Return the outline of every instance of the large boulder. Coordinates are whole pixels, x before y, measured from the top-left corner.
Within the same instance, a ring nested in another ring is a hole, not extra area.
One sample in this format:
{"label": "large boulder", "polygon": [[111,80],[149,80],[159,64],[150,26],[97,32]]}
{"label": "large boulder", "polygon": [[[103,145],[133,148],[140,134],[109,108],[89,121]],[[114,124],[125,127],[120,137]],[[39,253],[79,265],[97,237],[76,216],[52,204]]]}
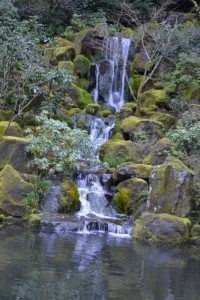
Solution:
{"label": "large boulder", "polygon": [[27,194],[29,194],[34,189],[32,184],[25,182],[20,176],[18,172],[9,165],[6,165],[2,171],[0,173],[0,209],[4,215],[9,215],[15,217],[21,217],[31,212],[29,208],[25,205],[23,201]]}
{"label": "large boulder", "polygon": [[151,212],[160,213],[168,213],[176,215],[181,217],[185,217],[191,210],[192,206],[192,197],[193,175],[192,171],[183,164],[180,160],[173,158],[169,159],[162,165],[154,167],[151,173],[149,178],[150,190],[148,201],[148,207]]}
{"label": "large boulder", "polygon": [[146,140],[147,138],[149,142],[156,142],[158,138],[162,135],[163,125],[162,123],[155,120],[146,119],[138,118],[134,116],[131,116],[122,121],[121,129],[125,139],[139,139],[140,137],[140,133],[145,136]]}
{"label": "large boulder", "polygon": [[0,163],[0,169],[4,168],[6,164],[9,164],[18,171],[22,173],[29,173],[30,169],[30,158],[26,151],[26,148],[29,144],[29,140],[24,138],[19,138],[11,136],[6,136],[1,139],[0,144],[0,158],[1,156]]}
{"label": "large boulder", "polygon": [[159,165],[163,164],[167,157],[169,153],[171,148],[172,148],[173,144],[169,138],[162,138],[155,144],[150,152],[147,157],[143,160],[143,164],[158,165]]}
{"label": "large boulder", "polygon": [[91,94],[89,93],[85,90],[79,87],[74,84],[73,85],[71,89],[70,89],[68,93],[70,98],[73,99],[74,104],[76,104],[79,108],[83,109],[84,108],[89,104],[92,104],[93,102]]}
{"label": "large boulder", "polygon": [[114,183],[118,183],[124,180],[130,179],[131,178],[136,177],[144,179],[148,179],[149,176],[153,166],[141,164],[136,164],[129,162],[126,163],[124,163],[118,166],[113,174],[113,181]]}
{"label": "large boulder", "polygon": [[147,182],[142,179],[138,178],[131,178],[120,183],[117,187],[117,192],[114,197],[114,205],[118,213],[132,215],[130,214],[135,214],[147,198],[148,190],[148,186]]}
{"label": "large boulder", "polygon": [[64,180],[61,185],[61,194],[59,198],[59,203],[58,212],[63,213],[68,213],[75,212],[79,210],[81,206],[81,203],[79,199],[79,194],[78,190],[76,186],[72,181],[68,180]]}
{"label": "large boulder", "polygon": [[135,222],[135,226],[133,234],[133,237],[138,239],[145,240],[153,242],[166,243],[181,243],[189,241],[189,234],[191,226],[190,220],[186,218],[182,218],[168,214],[161,214],[145,213]]}

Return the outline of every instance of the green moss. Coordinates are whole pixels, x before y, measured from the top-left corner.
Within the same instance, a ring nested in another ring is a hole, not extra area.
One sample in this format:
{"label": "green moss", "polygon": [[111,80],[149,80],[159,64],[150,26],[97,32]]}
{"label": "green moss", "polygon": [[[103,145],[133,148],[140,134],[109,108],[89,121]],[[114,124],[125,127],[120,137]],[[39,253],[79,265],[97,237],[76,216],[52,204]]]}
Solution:
{"label": "green moss", "polygon": [[[20,126],[15,122],[11,122],[8,130],[7,133],[8,136],[21,137],[23,137],[23,132]],[[0,121],[0,138],[4,136],[8,126],[9,122],[7,121]]]}
{"label": "green moss", "polygon": [[[134,116],[131,116],[122,121],[121,127],[122,131],[126,134],[129,134],[137,128],[138,126],[139,125],[143,123],[145,126],[145,122],[148,126],[149,123],[151,123],[162,129],[163,128],[163,124],[162,123],[152,119],[144,119],[138,118]],[[145,132],[145,129],[144,130]]]}
{"label": "green moss", "polygon": [[135,94],[137,94],[138,88],[139,88],[141,83],[143,79],[143,76],[134,74],[134,76],[133,74],[130,78],[130,83],[131,87]]}
{"label": "green moss", "polygon": [[137,105],[136,103],[132,102],[128,102],[124,104],[123,107],[131,108],[133,110],[131,111],[136,111]]}
{"label": "green moss", "polygon": [[77,119],[77,127],[83,130],[87,129],[85,127],[86,123],[85,125],[85,119],[80,117],[80,118]]}
{"label": "green moss", "polygon": [[96,115],[100,107],[98,104],[89,104],[88,106],[87,104],[86,111],[87,114]]}
{"label": "green moss", "polygon": [[134,59],[131,65],[131,71],[134,72],[139,72],[137,73],[142,74],[144,72],[145,68],[147,68],[148,72],[151,68],[151,65],[149,64],[146,66],[146,60],[142,54],[140,53],[136,53],[134,57]]}
{"label": "green moss", "polygon": [[0,110],[0,121],[9,121],[10,120],[12,115],[12,111],[8,111],[1,109]]}
{"label": "green moss", "polygon": [[60,47],[55,49],[55,56],[58,61],[65,60],[73,60],[75,56],[75,50],[73,46],[68,46],[64,47]]}
{"label": "green moss", "polygon": [[159,90],[153,89],[149,89],[149,90],[143,93],[142,95],[142,99],[143,103],[142,105],[145,107],[149,107],[153,105],[155,105],[160,102],[162,102],[166,100],[166,94],[165,90]]}
{"label": "green moss", "polygon": [[68,74],[73,76],[74,74],[74,63],[71,61],[60,61],[58,64],[58,69],[62,69],[66,70]]}
{"label": "green moss", "polygon": [[88,80],[83,78],[79,78],[77,81],[77,86],[79,86],[81,88],[85,90],[87,90],[89,86],[89,81]]}
{"label": "green moss", "polygon": [[132,214],[136,212],[140,206],[144,201],[144,199],[141,195],[141,193],[147,190],[148,190],[148,186],[147,182],[142,179],[138,178],[133,178],[125,180],[118,184],[117,189],[118,192],[114,195],[114,206],[118,213],[131,215]]}
{"label": "green moss", "polygon": [[149,114],[148,114],[151,119],[152,121],[152,119],[156,121],[160,122],[164,125],[164,129],[167,130],[173,125],[175,124],[175,118],[169,114],[165,113],[155,112],[149,112]]}
{"label": "green moss", "polygon": [[99,118],[100,117],[105,118],[111,116],[112,114],[110,110],[104,110],[98,113]]}
{"label": "green moss", "polygon": [[108,163],[110,167],[116,167],[117,165],[129,160],[129,152],[128,147],[125,141],[120,141],[109,141],[101,145],[99,154],[102,161]]}
{"label": "green moss", "polygon": [[112,136],[112,140],[115,141],[120,140],[124,140],[124,139],[123,135],[119,132],[117,133]]}
{"label": "green moss", "polygon": [[78,104],[81,109],[85,108],[88,104],[93,104],[93,101],[91,95],[85,90],[78,87],[74,85],[74,87],[76,94]]}
{"label": "green moss", "polygon": [[88,58],[87,58],[83,55],[80,55],[76,56],[76,57],[73,62],[74,62],[74,66],[75,72],[78,76],[83,77],[87,75],[90,70],[91,66],[91,64]]}
{"label": "green moss", "polygon": [[120,214],[126,214],[130,215],[132,214],[132,210],[130,204],[130,193],[128,189],[121,189],[116,195],[115,193],[114,200],[114,204],[116,211]]}
{"label": "green moss", "polygon": [[72,116],[77,113],[81,112],[82,111],[78,108],[71,108],[71,109],[67,111],[67,114],[70,116]]}
{"label": "green moss", "polygon": [[72,181],[66,180],[61,184],[61,191],[62,189],[61,195],[59,201],[59,212],[65,213],[69,213],[78,211],[80,208],[81,204],[79,198],[79,194],[78,190],[76,186]]}

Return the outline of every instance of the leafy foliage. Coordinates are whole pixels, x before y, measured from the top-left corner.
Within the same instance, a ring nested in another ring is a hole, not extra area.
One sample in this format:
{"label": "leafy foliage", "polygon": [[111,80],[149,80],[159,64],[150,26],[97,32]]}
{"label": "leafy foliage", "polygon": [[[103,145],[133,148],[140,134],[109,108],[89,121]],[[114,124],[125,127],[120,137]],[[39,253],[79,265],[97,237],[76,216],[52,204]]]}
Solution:
{"label": "leafy foliage", "polygon": [[34,190],[27,195],[24,200],[24,203],[28,206],[32,207],[34,209],[38,208],[38,206],[40,199],[46,195],[47,195],[48,192],[50,188],[51,182],[48,180],[42,179],[42,178],[38,176],[36,177],[32,177],[34,178],[30,179],[30,183],[32,183],[34,187]]}
{"label": "leafy foliage", "polygon": [[33,153],[35,156],[34,163],[39,171],[45,172],[55,173],[59,173],[68,170],[80,168],[81,160],[85,160],[93,164],[99,164],[99,160],[95,159],[94,150],[88,136],[87,132],[79,129],[71,129],[67,124],[67,123],[52,119],[49,119],[47,111],[43,111],[36,119],[38,126],[33,130],[28,128],[26,131],[30,140],[30,145],[27,147],[27,151]]}

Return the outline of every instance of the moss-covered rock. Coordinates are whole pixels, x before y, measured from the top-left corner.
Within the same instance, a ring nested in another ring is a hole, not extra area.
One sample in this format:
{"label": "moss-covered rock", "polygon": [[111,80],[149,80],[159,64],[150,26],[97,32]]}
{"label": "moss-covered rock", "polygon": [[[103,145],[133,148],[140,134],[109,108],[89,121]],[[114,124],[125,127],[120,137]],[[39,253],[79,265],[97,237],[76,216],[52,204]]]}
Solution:
{"label": "moss-covered rock", "polygon": [[80,76],[81,78],[87,75],[90,70],[91,64],[88,58],[87,58],[83,55],[77,55],[73,62],[74,62],[74,68],[76,75]]}
{"label": "moss-covered rock", "polygon": [[193,179],[193,175],[192,171],[185,166],[180,160],[173,158],[169,159],[162,165],[154,167],[150,175],[149,180],[150,188],[150,192],[148,200],[148,207],[151,212],[162,213],[168,213],[176,215],[181,217],[185,217],[192,209],[192,195]]}
{"label": "moss-covered rock", "polygon": [[102,110],[104,111],[100,111],[98,114],[99,117],[105,118],[111,116],[112,114],[110,110]]}
{"label": "moss-covered rock", "polygon": [[79,87],[85,90],[88,90],[89,86],[89,81],[87,79],[83,78],[79,78],[77,79],[75,84]]}
{"label": "moss-covered rock", "polygon": [[200,225],[198,224],[196,224],[192,226],[190,233],[191,236],[194,237],[200,236]]}
{"label": "moss-covered rock", "polygon": [[66,70],[68,74],[73,76],[75,74],[74,71],[74,63],[71,61],[60,61],[58,64],[58,69],[62,69]]}
{"label": "moss-covered rock", "polygon": [[180,93],[179,94],[179,98],[182,99],[183,99],[190,103],[196,103],[200,104],[200,89],[198,85],[192,85],[192,83],[189,87],[182,89]]}
{"label": "moss-covered rock", "polygon": [[25,215],[25,214],[29,214],[31,211],[30,209],[26,207],[23,201],[26,195],[30,193],[34,189],[32,184],[25,182],[20,176],[18,172],[9,165],[6,165],[2,171],[0,173],[0,209],[3,214],[8,215],[15,217],[21,217]]}
{"label": "moss-covered rock", "polygon": [[[148,59],[144,51],[139,52],[141,53],[136,53],[134,57],[134,59],[131,65],[131,71],[134,72],[138,73],[139,74],[143,74],[146,67],[146,62],[147,64]],[[147,67],[148,71],[149,70],[151,69],[151,65],[149,64]]]}
{"label": "moss-covered rock", "polygon": [[59,206],[58,211],[61,213],[68,213],[75,212],[79,210],[81,206],[81,203],[79,199],[79,194],[78,190],[76,186],[73,182],[69,180],[65,180],[61,185],[61,194],[59,200]]}
{"label": "moss-covered rock", "polygon": [[191,226],[190,220],[186,218],[182,218],[168,214],[161,214],[145,213],[135,222],[135,226],[133,236],[135,238],[152,242],[165,243],[181,243],[189,241],[189,234]]}
{"label": "moss-covered rock", "polygon": [[124,106],[123,106],[120,111],[119,114],[121,120],[128,118],[128,117],[133,115],[133,110],[131,108]]}
{"label": "moss-covered rock", "polygon": [[75,57],[76,55],[75,50],[73,46],[68,46],[66,47],[60,47],[55,49],[55,56],[57,61],[70,60],[72,61]]}
{"label": "moss-covered rock", "polygon": [[7,134],[5,135],[10,136],[19,137],[23,137],[23,132],[20,126],[15,122],[11,122],[8,131],[7,128],[8,128],[9,122],[7,121],[0,121],[0,138],[4,136],[6,132],[6,130],[7,130]]}
{"label": "moss-covered rock", "polygon": [[76,113],[80,113],[82,111],[78,108],[72,108],[68,110],[67,113],[70,117],[76,114]]}
{"label": "moss-covered rock", "polygon": [[133,177],[136,177],[144,179],[148,179],[153,167],[148,165],[140,164],[136,164],[129,162],[125,163],[124,163],[118,166],[113,174],[113,179],[114,183],[118,183],[124,180],[129,179]]}
{"label": "moss-covered rock", "polygon": [[144,164],[156,165],[160,165],[163,164],[167,157],[173,144],[169,138],[162,138],[154,145],[152,149],[148,155],[143,161]]}
{"label": "moss-covered rock", "polygon": [[131,135],[135,133],[136,131],[137,133],[141,132],[145,133],[146,137],[150,142],[154,142],[162,135],[163,125],[162,123],[157,121],[153,119],[144,119],[138,118],[134,116],[131,116],[122,121],[121,128],[121,129],[125,139],[130,139]]}
{"label": "moss-covered rock", "polygon": [[28,154],[27,156],[26,147],[28,146],[29,142],[27,139],[8,136],[5,137],[4,136],[0,142],[0,158],[1,156],[0,163],[0,169],[4,168],[6,164],[9,164],[18,171],[24,173],[29,173],[30,171],[30,166],[29,168],[30,162]]}
{"label": "moss-covered rock", "polygon": [[163,124],[164,128],[165,131],[169,130],[175,123],[175,118],[171,115],[166,113],[156,112],[150,112],[152,111],[148,112],[147,114],[150,118],[152,121],[152,119],[156,121],[161,122]]}
{"label": "moss-covered rock", "polygon": [[166,94],[165,90],[152,89],[148,89],[150,90],[144,92],[142,95],[142,104],[143,106],[148,108],[154,105],[158,105],[164,102],[165,102],[166,98]]}
{"label": "moss-covered rock", "polygon": [[53,42],[53,46],[58,47],[74,47],[74,44],[70,41],[66,39],[59,37],[55,37],[57,38],[54,38]]}
{"label": "moss-covered rock", "polygon": [[86,90],[82,89],[79,87],[75,85],[73,85],[73,87],[69,91],[69,95],[77,105],[78,106],[82,109],[86,107],[89,104],[93,104],[93,101],[91,96]]}
{"label": "moss-covered rock", "polygon": [[119,140],[115,140],[117,141],[110,141],[106,142],[101,145],[99,153],[100,159],[104,162],[108,163],[110,167],[115,167],[118,165],[123,163],[124,162],[133,160],[136,158],[136,154],[134,149],[132,147],[132,143],[130,142]]}
{"label": "moss-covered rock", "polygon": [[120,183],[117,187],[117,192],[114,197],[114,205],[117,212],[121,214],[126,214],[130,215],[136,213],[137,211],[144,202],[144,198],[142,192],[146,191],[148,194],[148,186],[147,182],[141,179],[137,178],[131,178]]}
{"label": "moss-covered rock", "polygon": [[91,31],[87,29],[84,30],[80,32],[75,35],[75,39],[74,43],[75,45],[76,55],[82,54],[88,57],[90,57],[92,53],[92,47],[93,49],[94,45],[92,45],[93,36]]}
{"label": "moss-covered rock", "polygon": [[100,107],[98,104],[89,104],[88,106],[87,104],[86,111],[87,114],[96,115]]}

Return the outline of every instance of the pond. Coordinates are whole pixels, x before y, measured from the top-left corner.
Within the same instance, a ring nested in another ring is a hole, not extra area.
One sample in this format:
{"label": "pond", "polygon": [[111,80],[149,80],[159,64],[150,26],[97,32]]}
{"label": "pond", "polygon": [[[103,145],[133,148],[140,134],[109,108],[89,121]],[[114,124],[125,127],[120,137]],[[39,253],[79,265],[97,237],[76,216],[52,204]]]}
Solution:
{"label": "pond", "polygon": [[187,246],[177,247],[149,245],[129,238],[122,238],[105,233],[89,234],[69,233],[65,236],[31,231],[16,225],[4,228],[0,232],[1,241],[0,246],[0,299],[5,300],[19,299],[56,300],[79,300],[122,300],[129,299],[138,300],[142,299],[153,300],[198,300],[200,293],[200,252],[197,248]]}

